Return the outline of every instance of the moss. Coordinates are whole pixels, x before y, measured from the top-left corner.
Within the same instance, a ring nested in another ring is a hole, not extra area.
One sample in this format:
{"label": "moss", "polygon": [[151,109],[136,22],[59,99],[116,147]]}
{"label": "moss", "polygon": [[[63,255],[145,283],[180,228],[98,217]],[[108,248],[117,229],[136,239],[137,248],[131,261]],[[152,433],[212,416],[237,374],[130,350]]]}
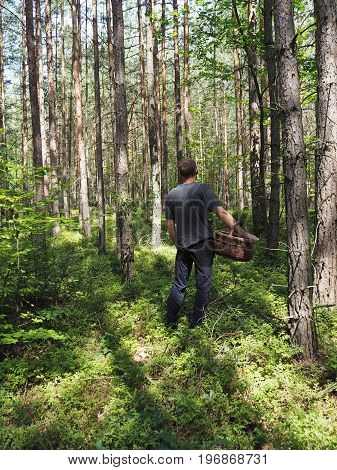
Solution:
{"label": "moss", "polygon": [[285,284],[285,260],[282,254],[276,259],[266,259],[261,250],[250,264],[240,264],[217,258],[214,265],[214,285],[207,319],[203,327],[189,330],[187,316],[192,304],[194,278],[192,273],[188,292],[177,330],[171,332],[163,324],[164,309],[174,266],[174,249],[166,245],[154,252],[143,246],[135,250],[136,274],[132,286],[121,285],[118,259],[114,251],[99,257],[94,246],[74,233],[64,233],[53,244],[50,254],[52,262],[48,279],[53,279],[48,296],[49,304],[35,311],[33,317],[39,325],[67,335],[66,342],[50,340],[24,344],[8,350],[7,356],[0,366],[0,377],[4,385],[0,392],[0,447],[18,449],[98,448],[127,449],[260,449],[266,445],[281,449],[337,449],[337,416],[334,384],[336,380],[336,340],[337,326],[335,312],[324,309],[316,312],[321,349],[319,361],[309,364],[300,361],[299,349],[292,346],[283,322],[286,315],[285,290],[279,286]]}

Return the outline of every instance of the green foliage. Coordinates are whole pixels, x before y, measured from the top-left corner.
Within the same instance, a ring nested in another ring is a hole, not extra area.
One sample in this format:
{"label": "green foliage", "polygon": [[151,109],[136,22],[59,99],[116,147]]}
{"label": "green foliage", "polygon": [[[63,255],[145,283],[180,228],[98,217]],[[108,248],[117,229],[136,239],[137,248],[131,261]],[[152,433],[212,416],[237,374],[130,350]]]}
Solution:
{"label": "green foliage", "polygon": [[266,257],[262,244],[251,263],[234,263],[216,257],[214,265],[214,287],[207,319],[202,328],[189,329],[187,320],[192,304],[194,277],[193,273],[177,330],[171,331],[164,326],[163,315],[174,266],[174,248],[167,246],[153,252],[145,246],[136,249],[136,277],[131,287],[121,285],[119,262],[114,252],[98,257],[95,247],[74,232],[64,232],[54,240],[48,250],[49,269],[47,297],[50,305],[22,312],[16,326],[1,316],[7,327],[2,328],[0,336],[20,331],[22,335],[15,344],[6,344],[6,354],[0,366],[0,379],[3,384],[0,394],[0,447],[16,449],[96,448],[133,449],[260,449],[265,445],[277,448],[337,448],[336,433],[337,416],[335,406],[336,358],[336,322],[334,313],[324,309],[316,313],[323,358],[315,363],[302,363],[298,348],[291,347],[284,320],[286,315],[285,256],[281,251],[276,259]]}

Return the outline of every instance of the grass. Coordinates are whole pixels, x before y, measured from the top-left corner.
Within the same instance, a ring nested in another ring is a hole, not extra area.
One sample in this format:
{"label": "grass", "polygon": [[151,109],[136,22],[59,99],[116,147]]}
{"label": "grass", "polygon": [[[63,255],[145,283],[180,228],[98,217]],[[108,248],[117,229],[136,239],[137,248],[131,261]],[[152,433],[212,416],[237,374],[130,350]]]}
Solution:
{"label": "grass", "polygon": [[94,246],[73,232],[64,232],[53,244],[50,254],[50,301],[36,310],[32,319],[35,326],[56,331],[60,336],[23,342],[6,349],[0,368],[0,447],[4,449],[176,449],[337,449],[337,412],[335,391],[337,364],[337,324],[336,311],[322,310],[316,312],[320,343],[320,352],[316,361],[310,363],[301,361],[300,350],[290,345],[286,329],[285,260],[282,253],[273,259],[267,259],[261,247],[252,262],[243,265],[216,257],[214,268],[214,285],[207,319],[203,328],[188,329],[188,315],[193,304],[194,286],[192,276],[177,330],[172,332],[162,324],[166,298],[170,287],[174,265],[175,248],[166,245],[155,251],[137,246],[135,255],[136,273],[134,282],[129,286],[121,285],[119,262],[113,251],[99,257]]}

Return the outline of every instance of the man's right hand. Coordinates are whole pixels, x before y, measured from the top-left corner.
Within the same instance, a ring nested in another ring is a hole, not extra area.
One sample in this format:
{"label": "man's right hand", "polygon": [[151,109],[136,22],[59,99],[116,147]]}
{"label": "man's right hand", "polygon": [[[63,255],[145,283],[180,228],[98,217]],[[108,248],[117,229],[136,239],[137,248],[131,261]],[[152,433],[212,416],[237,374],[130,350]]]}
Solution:
{"label": "man's right hand", "polygon": [[252,234],[251,234],[243,229],[240,225],[236,225],[234,228],[233,232],[233,236],[235,236],[243,238],[253,242],[256,243],[259,241],[259,238]]}

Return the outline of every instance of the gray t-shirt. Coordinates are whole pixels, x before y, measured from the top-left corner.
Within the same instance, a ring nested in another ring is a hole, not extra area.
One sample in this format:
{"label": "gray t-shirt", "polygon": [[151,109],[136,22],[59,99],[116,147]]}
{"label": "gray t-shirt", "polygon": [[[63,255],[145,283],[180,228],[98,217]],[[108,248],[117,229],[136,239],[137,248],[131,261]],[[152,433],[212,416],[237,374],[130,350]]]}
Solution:
{"label": "gray t-shirt", "polygon": [[213,238],[212,232],[209,226],[208,213],[222,204],[208,185],[196,182],[185,184],[180,184],[175,188],[170,191],[165,200],[165,205],[166,219],[170,219],[174,220],[176,232],[176,247],[182,249],[188,249],[201,242]]}

